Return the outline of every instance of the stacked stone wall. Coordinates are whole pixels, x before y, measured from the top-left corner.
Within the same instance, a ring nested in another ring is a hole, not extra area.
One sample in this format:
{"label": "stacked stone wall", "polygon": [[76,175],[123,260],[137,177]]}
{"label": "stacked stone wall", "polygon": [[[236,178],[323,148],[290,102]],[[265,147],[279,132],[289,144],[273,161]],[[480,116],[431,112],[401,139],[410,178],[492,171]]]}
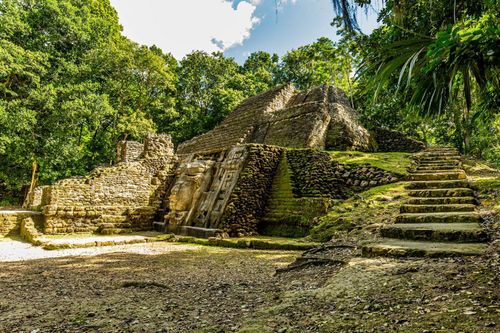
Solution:
{"label": "stacked stone wall", "polygon": [[316,217],[326,214],[335,201],[331,199],[343,199],[368,188],[397,181],[399,176],[369,165],[354,165],[340,164],[332,160],[328,153],[310,149],[285,150],[282,157],[275,177],[273,181],[269,200],[266,205],[265,213],[259,225],[259,233],[275,236],[296,237],[305,236],[317,221]]}
{"label": "stacked stone wall", "polygon": [[290,107],[277,112],[267,127],[266,134],[262,140],[263,144],[295,148],[311,147],[312,148],[323,148],[325,144],[324,136],[330,121],[330,116],[325,105],[319,105],[316,103],[308,103]]}
{"label": "stacked stone wall", "polygon": [[178,154],[184,154],[208,151],[215,151],[225,149],[235,145],[251,142],[253,133],[257,130],[258,125],[264,122],[263,118],[265,113],[269,112],[274,108],[280,107],[288,101],[289,97],[294,91],[293,87],[289,86],[282,86],[248,99],[238,106],[234,111],[230,113],[222,123],[213,130],[209,132],[196,137],[178,146]]}
{"label": "stacked stone wall", "polygon": [[31,217],[35,220],[41,220],[42,218],[41,214],[36,212],[22,211],[0,211],[0,236],[8,236],[19,235],[22,220],[26,218]]}
{"label": "stacked stone wall", "polygon": [[377,145],[377,151],[382,152],[417,152],[422,150],[425,148],[425,144],[423,142],[409,138],[404,134],[400,132],[392,130],[381,128],[376,128],[371,131],[376,141]]}
{"label": "stacked stone wall", "polygon": [[283,149],[278,147],[262,145],[250,145],[246,162],[234,189],[230,195],[228,204],[225,209],[220,228],[234,236],[239,235],[251,235],[257,233],[259,222],[263,215],[268,198],[272,183],[273,177],[278,166]]}
{"label": "stacked stone wall", "polygon": [[368,165],[354,165],[340,164],[332,160],[328,153],[309,149],[302,150],[291,150],[287,152],[287,158],[292,174],[291,178],[293,187],[293,192],[296,197],[326,197],[334,199],[346,198],[352,194],[369,188],[394,182],[398,180],[398,176],[390,172]]}
{"label": "stacked stone wall", "polygon": [[267,202],[264,216],[259,224],[259,234],[284,237],[302,237],[307,235],[314,222],[316,217],[326,214],[331,206],[331,199],[321,197],[301,198],[297,198],[293,193],[293,189],[291,179],[291,172],[285,155],[288,151],[284,151],[280,161],[279,166],[273,181],[268,202]]}
{"label": "stacked stone wall", "polygon": [[313,148],[324,149],[326,145],[333,148],[337,148],[367,150],[371,149],[370,133],[360,124],[356,113],[349,105],[344,93],[340,89],[324,86],[315,88],[305,92],[298,92],[290,85],[286,85],[246,100],[239,106],[218,126],[214,130],[194,138],[180,145],[178,152],[183,154],[224,149],[236,145],[253,143],[295,148]]}
{"label": "stacked stone wall", "polygon": [[148,138],[145,146],[151,148],[145,150],[145,158],[138,161],[120,163],[114,166],[97,168],[87,176],[63,180],[51,186],[44,188],[42,198],[43,212],[45,217],[44,226],[44,232],[49,234],[98,232],[105,233],[119,233],[140,230],[151,230],[153,221],[156,213],[160,207],[167,188],[172,177],[175,161],[170,137],[162,135]]}
{"label": "stacked stone wall", "polygon": [[141,143],[133,141],[120,141],[117,146],[116,163],[125,162],[129,162],[136,161],[140,158],[144,151],[144,145]]}
{"label": "stacked stone wall", "polygon": [[367,129],[361,125],[358,114],[352,107],[345,93],[341,89],[334,87],[329,87],[328,92],[328,102],[329,112],[332,117],[327,131],[324,148],[328,150],[349,150],[372,151],[374,146],[373,139]]}

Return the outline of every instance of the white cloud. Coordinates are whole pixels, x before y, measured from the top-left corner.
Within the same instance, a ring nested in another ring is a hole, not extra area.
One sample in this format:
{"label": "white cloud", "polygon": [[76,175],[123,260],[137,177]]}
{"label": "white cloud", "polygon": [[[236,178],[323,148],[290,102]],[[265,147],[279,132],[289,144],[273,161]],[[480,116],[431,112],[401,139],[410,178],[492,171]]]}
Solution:
{"label": "white cloud", "polygon": [[252,28],[260,22],[254,15],[256,7],[262,0],[247,0],[239,2],[236,8],[233,8],[233,1],[219,0],[110,0],[118,12],[126,36],[135,41],[142,44],[159,46],[166,52],[170,52],[178,59],[194,50],[203,50],[208,52],[221,51],[240,44],[250,36]]}

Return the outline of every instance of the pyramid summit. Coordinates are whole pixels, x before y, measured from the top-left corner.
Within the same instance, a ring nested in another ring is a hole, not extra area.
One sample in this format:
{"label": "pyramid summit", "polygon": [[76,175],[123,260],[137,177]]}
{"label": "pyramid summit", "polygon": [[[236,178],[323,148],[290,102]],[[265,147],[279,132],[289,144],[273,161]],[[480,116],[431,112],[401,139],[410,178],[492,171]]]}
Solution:
{"label": "pyramid summit", "polygon": [[371,150],[370,134],[360,123],[356,111],[352,109],[344,92],[340,89],[330,86],[322,86],[303,92],[296,90],[293,85],[288,84],[250,98],[244,101],[216,128],[181,144],[178,149],[179,154],[216,150],[242,144],[254,143],[294,148],[305,148],[351,150],[359,150],[364,151]]}

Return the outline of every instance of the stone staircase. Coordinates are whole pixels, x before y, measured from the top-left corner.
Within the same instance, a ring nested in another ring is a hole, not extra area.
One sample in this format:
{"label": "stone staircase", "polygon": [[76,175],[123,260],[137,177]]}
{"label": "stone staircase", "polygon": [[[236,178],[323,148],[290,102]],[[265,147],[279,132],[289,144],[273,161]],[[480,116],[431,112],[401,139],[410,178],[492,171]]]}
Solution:
{"label": "stone staircase", "polygon": [[393,225],[385,226],[381,230],[382,239],[376,242],[364,245],[362,249],[364,255],[370,256],[381,255],[398,257],[417,256],[441,257],[463,255],[479,255],[485,250],[489,235],[480,226],[481,218],[476,209],[478,202],[474,196],[474,191],[470,189],[466,174],[461,167],[460,156],[457,150],[453,148],[430,148],[422,152],[415,154],[416,167],[411,171],[409,178],[410,182],[407,187],[409,198],[405,204],[401,206],[400,212]]}

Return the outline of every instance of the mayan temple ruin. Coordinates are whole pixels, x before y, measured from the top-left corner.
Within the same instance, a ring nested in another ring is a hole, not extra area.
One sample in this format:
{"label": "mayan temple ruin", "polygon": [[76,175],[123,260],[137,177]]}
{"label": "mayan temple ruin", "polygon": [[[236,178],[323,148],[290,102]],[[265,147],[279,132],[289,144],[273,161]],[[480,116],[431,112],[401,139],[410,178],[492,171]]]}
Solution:
{"label": "mayan temple ruin", "polygon": [[123,141],[118,144],[116,165],[97,168],[88,175],[59,181],[53,185],[36,188],[27,206],[41,214],[23,219],[16,228],[26,228],[30,225],[45,234],[88,233],[113,234],[149,230],[203,237],[231,235],[236,236],[263,234],[286,236],[306,235],[312,218],[326,213],[333,199],[345,198],[370,187],[397,181],[401,176],[369,165],[346,165],[333,162],[324,149],[372,151],[418,151],[423,147],[421,143],[406,138],[397,132],[381,129],[370,132],[362,126],[344,93],[336,87],[319,87],[306,92],[297,91],[292,85],[286,85],[245,100],[216,128],[179,145],[176,152],[168,134],[152,135],[143,142]]}

